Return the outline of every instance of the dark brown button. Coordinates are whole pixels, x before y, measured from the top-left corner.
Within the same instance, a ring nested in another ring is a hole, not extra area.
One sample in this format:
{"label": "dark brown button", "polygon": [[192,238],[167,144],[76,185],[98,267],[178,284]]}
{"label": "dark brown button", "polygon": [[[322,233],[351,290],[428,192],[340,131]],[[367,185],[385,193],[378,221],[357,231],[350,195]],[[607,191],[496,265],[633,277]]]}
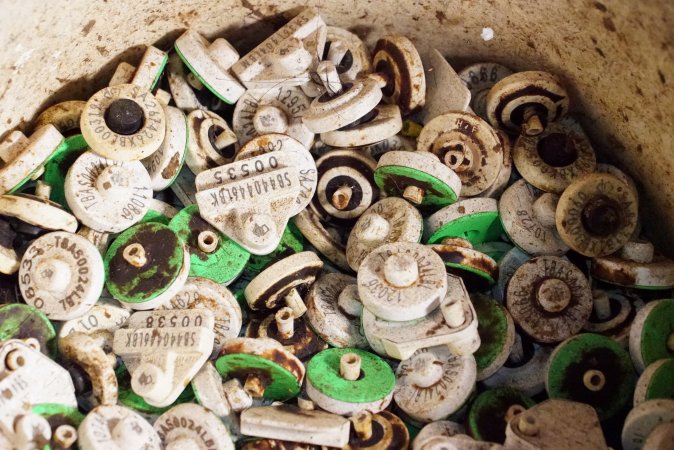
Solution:
{"label": "dark brown button", "polygon": [[104,115],[105,121],[108,127],[115,133],[123,135],[130,135],[134,134],[140,130],[144,123],[144,116],[142,108],[134,101],[126,98],[120,98],[111,102]]}

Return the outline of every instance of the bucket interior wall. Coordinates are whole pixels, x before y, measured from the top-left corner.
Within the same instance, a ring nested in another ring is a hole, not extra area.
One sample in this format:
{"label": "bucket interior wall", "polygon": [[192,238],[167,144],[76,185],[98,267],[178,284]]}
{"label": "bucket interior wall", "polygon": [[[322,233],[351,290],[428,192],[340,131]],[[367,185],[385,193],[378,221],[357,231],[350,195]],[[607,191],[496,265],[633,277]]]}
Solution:
{"label": "bucket interior wall", "polygon": [[[637,2],[602,0],[440,0],[434,1],[368,0],[273,1],[257,0],[123,1],[57,0],[4,1],[0,22],[0,137],[16,127],[31,132],[31,120],[47,106],[65,99],[84,99],[105,85],[119,61],[137,63],[145,45],[154,44],[165,50],[186,27],[193,27],[209,38],[226,37],[244,54],[304,6],[318,6],[328,24],[351,29],[372,45],[378,37],[392,33],[408,35],[424,55],[430,47],[439,49],[457,68],[468,62],[486,60],[499,62],[517,70],[534,69],[548,70],[561,76],[571,90],[572,112],[580,119],[597,149],[633,176],[641,189],[641,208],[646,230],[656,241],[661,251],[674,255],[674,138],[674,2],[651,0]],[[494,29],[494,38],[486,43],[480,36],[483,26]]]}

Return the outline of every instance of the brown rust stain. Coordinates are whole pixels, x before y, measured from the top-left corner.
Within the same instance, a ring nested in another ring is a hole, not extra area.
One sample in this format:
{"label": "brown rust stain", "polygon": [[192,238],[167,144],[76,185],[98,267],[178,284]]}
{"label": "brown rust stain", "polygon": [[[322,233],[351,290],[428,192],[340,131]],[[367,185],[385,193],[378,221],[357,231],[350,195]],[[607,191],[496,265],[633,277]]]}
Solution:
{"label": "brown rust stain", "polygon": [[[412,83],[412,77],[407,62],[407,58],[402,49],[398,46],[394,40],[383,38],[378,41],[373,51],[374,56],[381,52],[389,58],[376,61],[375,71],[387,73],[390,81],[382,90],[384,96],[391,97],[396,90],[398,94],[396,101],[399,107],[402,117],[406,117],[416,112],[421,109],[421,105],[416,105],[412,102],[414,90]],[[391,67],[391,63],[395,65],[395,68]]]}
{"label": "brown rust stain", "polygon": [[198,241],[198,237],[201,232],[208,231],[214,232],[217,236],[219,232],[209,225],[198,213],[192,215],[188,223],[189,227],[188,235],[181,231],[181,237],[185,242],[189,248],[190,254],[196,256],[203,261],[207,261],[209,256],[204,252],[199,249]]}
{"label": "brown rust stain", "polygon": [[[112,257],[109,266],[109,280],[119,286],[129,285],[137,280],[137,284],[127,293],[133,296],[140,294],[144,297],[148,297],[154,294],[157,290],[162,289],[172,282],[176,269],[169,264],[170,260],[175,248],[179,245],[178,238],[174,232],[169,229],[156,229],[151,226],[138,231],[133,238],[129,240],[125,247],[133,243],[141,243],[147,255],[147,263],[139,269],[124,261],[122,248]],[[157,267],[156,273],[149,277],[140,276],[152,267]]]}
{"label": "brown rust stain", "polygon": [[180,167],[180,155],[176,152],[171,158],[168,165],[162,170],[161,175],[164,179],[172,179],[175,174],[176,174]]}
{"label": "brown rust stain", "polygon": [[607,16],[608,17],[604,17],[603,22],[604,27],[609,31],[612,32],[616,32],[616,28],[614,23],[611,18]]}
{"label": "brown rust stain", "polygon": [[158,15],[150,15],[150,16],[146,18],[144,22],[145,24],[145,26],[149,26],[153,24],[159,17]]}
{"label": "brown rust stain", "polygon": [[372,433],[369,439],[363,440],[359,439],[353,428],[351,431],[349,442],[343,449],[354,450],[368,448],[374,448],[382,450],[392,450],[407,449],[409,446],[409,433],[405,425],[400,418],[388,411],[384,410],[372,416]]}
{"label": "brown rust stain", "polygon": [[372,417],[372,431],[371,436],[367,439],[361,440],[355,431],[352,426],[349,441],[349,442],[345,448],[351,450],[355,450],[363,448],[387,448],[381,445],[382,441],[386,439],[384,428],[380,423],[381,419],[378,414]]}
{"label": "brown rust stain", "polygon": [[636,282],[636,278],[634,274],[627,270],[619,267],[615,269],[606,266],[599,261],[594,261],[591,270],[592,275],[599,279],[625,286],[633,286]]}
{"label": "brown rust stain", "polygon": [[467,250],[456,246],[450,245],[434,245],[433,250],[441,257],[444,262],[465,265],[488,273],[493,276],[496,276],[498,271],[498,267],[494,260],[491,258],[478,252]]}
{"label": "brown rust stain", "polygon": [[595,3],[594,1],[594,7],[598,10],[602,12],[607,12],[607,7],[603,4],[600,2],[596,1]]}
{"label": "brown rust stain", "polygon": [[82,36],[86,37],[89,33],[93,27],[95,25],[96,21],[95,19],[91,19],[82,29],[81,32]]}
{"label": "brown rust stain", "polygon": [[273,380],[269,369],[242,367],[239,366],[239,368],[232,370],[227,373],[227,378],[236,378],[241,380],[245,380],[252,375],[253,375],[260,379],[263,386],[267,386],[272,383]]}
{"label": "brown rust stain", "polygon": [[220,356],[231,354],[248,353],[247,348],[245,341],[237,340],[228,343],[224,345],[220,353]]}
{"label": "brown rust stain", "polygon": [[322,271],[323,266],[322,261],[320,264],[312,262],[311,264],[300,268],[291,276],[282,278],[269,286],[255,298],[252,304],[250,305],[252,309],[275,308],[293,288],[300,290],[308,291],[308,287]]}
{"label": "brown rust stain", "polygon": [[179,12],[178,14],[178,18],[181,22],[181,23],[187,27],[193,20],[195,18],[198,16],[198,11],[194,9],[191,10],[186,12]]}
{"label": "brown rust stain", "polygon": [[[241,5],[245,8],[250,11],[250,14],[259,19],[266,19],[268,15],[258,9],[254,4],[247,0],[241,0]],[[274,13],[278,13],[275,10]]]}
{"label": "brown rust stain", "polygon": [[436,334],[439,331],[446,327],[446,324],[443,322],[439,322],[441,323],[438,323],[428,330],[425,333],[426,336],[432,336]]}
{"label": "brown rust stain", "polygon": [[290,338],[286,339],[282,338],[278,331],[277,325],[275,320],[270,321],[267,330],[267,336],[278,341],[289,351],[302,361],[317,353],[327,348],[327,344],[308,326],[306,321],[302,317],[294,320],[294,333]]}
{"label": "brown rust stain", "polygon": [[287,351],[284,349],[271,349],[262,353],[260,356],[270,360],[280,365],[292,373],[299,381],[304,377],[305,370],[300,361]]}
{"label": "brown rust stain", "polygon": [[[300,361],[296,357],[286,350],[277,348],[268,349],[258,352],[252,351],[247,340],[235,340],[224,345],[219,356],[237,354],[249,354],[258,356],[274,362],[291,372],[298,380],[302,380],[305,372],[304,367]],[[249,374],[245,373],[241,376],[245,377]]]}
{"label": "brown rust stain", "polygon": [[[585,402],[601,412],[611,407],[616,401],[615,395],[621,390],[620,385],[622,378],[623,369],[616,354],[609,348],[591,348],[583,348],[580,353],[573,362],[563,369],[563,374],[561,390],[572,400]],[[584,375],[588,370],[599,370],[606,375],[604,387],[597,391],[591,391],[583,384]]]}
{"label": "brown rust stain", "polygon": [[269,439],[259,439],[254,441],[246,443],[242,448],[242,450],[316,450],[319,448],[311,445],[279,440]]}
{"label": "brown rust stain", "polygon": [[376,29],[372,26],[364,25],[359,25],[348,28],[348,30],[355,34],[360,38],[363,40],[367,40],[368,36]]}

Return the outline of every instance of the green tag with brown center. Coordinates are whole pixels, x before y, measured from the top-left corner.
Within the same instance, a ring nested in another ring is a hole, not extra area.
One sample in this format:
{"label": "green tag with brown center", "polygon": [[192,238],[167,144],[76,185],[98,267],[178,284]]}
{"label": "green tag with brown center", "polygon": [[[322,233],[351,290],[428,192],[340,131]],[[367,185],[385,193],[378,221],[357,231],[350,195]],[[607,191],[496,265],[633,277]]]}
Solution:
{"label": "green tag with brown center", "polygon": [[41,352],[49,356],[55,356],[57,352],[55,336],[56,338],[56,333],[52,323],[40,310],[32,306],[24,304],[8,304],[0,306],[0,343],[12,339],[20,339],[35,338],[39,342]]}
{"label": "green tag with brown center", "polygon": [[[142,303],[152,300],[167,290],[178,277],[183,266],[184,250],[183,244],[176,233],[165,225],[158,223],[145,223],[131,227],[120,234],[110,246],[104,258],[104,264],[106,276],[106,287],[115,299],[130,303]],[[125,257],[125,249],[134,244],[139,244],[142,248],[146,261],[138,266],[131,263]]]}
{"label": "green tag with brown center", "polygon": [[552,398],[561,398],[586,403],[594,407],[601,421],[610,418],[621,411],[631,401],[635,385],[635,374],[633,365],[628,352],[612,339],[602,335],[586,333],[577,335],[561,343],[551,355],[548,365],[546,384],[548,395]]}
{"label": "green tag with brown center", "polygon": [[186,244],[190,252],[190,276],[207,278],[219,283],[227,284],[240,275],[250,257],[250,253],[207,223],[199,214],[198,205],[190,205],[183,209],[169,222],[169,226]]}

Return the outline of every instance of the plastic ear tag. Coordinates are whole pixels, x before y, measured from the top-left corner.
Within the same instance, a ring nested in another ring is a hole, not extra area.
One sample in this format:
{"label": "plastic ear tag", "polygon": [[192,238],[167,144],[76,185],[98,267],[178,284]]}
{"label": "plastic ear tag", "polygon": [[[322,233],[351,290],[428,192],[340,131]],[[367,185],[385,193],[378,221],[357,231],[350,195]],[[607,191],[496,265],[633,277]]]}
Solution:
{"label": "plastic ear tag", "polygon": [[288,86],[304,84],[310,80],[308,70],[316,57],[323,54],[327,33],[327,26],[318,13],[318,8],[307,8],[275,33],[242,58],[232,65],[231,70],[248,89],[267,89],[280,83]]}
{"label": "plastic ear tag", "polygon": [[118,330],[115,334],[113,345],[113,352],[122,357],[131,377],[131,386],[134,392],[142,397],[150,405],[161,407],[169,405],[175,401],[182,392],[186,384],[198,371],[211,354],[214,342],[214,314],[208,309],[186,309],[184,310],[166,310],[137,312],[128,319],[128,328]]}
{"label": "plastic ear tag", "polygon": [[[286,136],[275,141],[279,150],[251,158],[231,163],[199,174],[196,179],[197,194],[196,198],[200,213],[205,220],[250,252],[259,255],[270,253],[278,246],[289,219],[304,209],[312,198],[317,185],[317,173],[315,164],[308,151],[304,150],[300,143]],[[288,145],[293,143],[301,147],[300,151],[285,150]]]}
{"label": "plastic ear tag", "polygon": [[0,412],[0,422],[5,417],[24,411],[25,404],[30,405],[48,403],[56,403],[72,407],[76,407],[75,389],[71,378],[67,371],[47,356],[40,352],[39,345],[35,339],[30,338],[24,341],[16,339],[6,341],[0,348]]}

